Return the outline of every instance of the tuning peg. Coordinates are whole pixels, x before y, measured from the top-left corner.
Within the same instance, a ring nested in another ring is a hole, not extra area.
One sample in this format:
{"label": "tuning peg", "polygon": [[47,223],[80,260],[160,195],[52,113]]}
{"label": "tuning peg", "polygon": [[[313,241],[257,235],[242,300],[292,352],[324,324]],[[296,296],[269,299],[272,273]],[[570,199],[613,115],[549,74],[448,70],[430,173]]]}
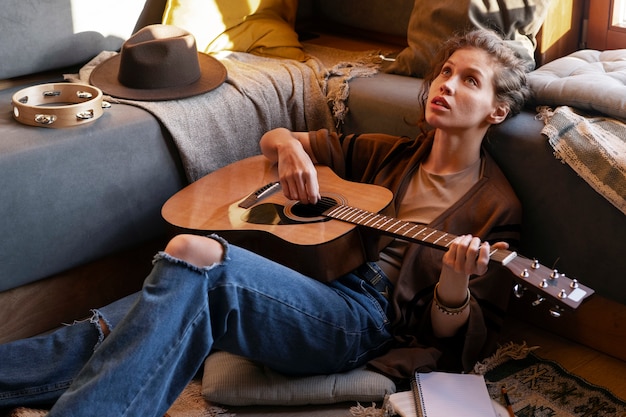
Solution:
{"label": "tuning peg", "polygon": [[544,279],[539,283],[539,287],[543,288],[547,288],[548,287],[548,283],[546,279]]}
{"label": "tuning peg", "polygon": [[558,298],[563,299],[567,298],[568,296],[567,292],[563,289],[561,289],[558,294]]}
{"label": "tuning peg", "polygon": [[571,287],[569,288],[575,289],[579,287],[577,279],[572,279],[572,281],[571,281],[569,286]]}
{"label": "tuning peg", "polygon": [[564,310],[561,307],[557,306],[552,307],[554,308],[549,309],[550,314],[552,317],[559,318]]}
{"label": "tuning peg", "polygon": [[544,301],[545,301],[545,298],[539,295],[537,295],[537,298],[532,302],[532,306],[535,307],[539,305]]}
{"label": "tuning peg", "polygon": [[523,297],[525,290],[525,289],[522,285],[518,284],[515,284],[513,288],[513,292],[516,298],[520,299]]}
{"label": "tuning peg", "polygon": [[529,270],[525,268],[520,274],[520,277],[524,278],[528,278],[530,275]]}
{"label": "tuning peg", "polygon": [[554,269],[550,275],[551,280],[552,279],[556,279],[559,278],[561,274],[559,273],[557,269]]}
{"label": "tuning peg", "polygon": [[532,269],[539,269],[540,265],[539,261],[537,259],[533,259],[531,266]]}

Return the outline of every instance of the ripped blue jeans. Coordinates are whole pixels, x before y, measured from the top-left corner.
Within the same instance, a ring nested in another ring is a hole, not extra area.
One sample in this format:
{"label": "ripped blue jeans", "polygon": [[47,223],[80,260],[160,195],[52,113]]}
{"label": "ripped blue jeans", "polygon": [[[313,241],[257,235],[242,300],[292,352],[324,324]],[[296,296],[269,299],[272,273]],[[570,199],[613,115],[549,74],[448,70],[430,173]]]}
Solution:
{"label": "ripped blue jeans", "polygon": [[[0,408],[55,402],[48,416],[154,416],[161,417],[200,368],[206,356],[213,350],[224,350],[253,359],[281,372],[294,374],[333,373],[358,367],[386,350],[391,338],[388,302],[382,293],[356,274],[350,274],[330,284],[324,284],[223,241],[225,249],[224,262],[204,268],[194,267],[163,252],[156,255],[153,270],[145,281],[142,291],[94,311],[93,318],[60,329],[49,334],[0,345]],[[104,339],[98,319],[103,319],[113,331]]]}

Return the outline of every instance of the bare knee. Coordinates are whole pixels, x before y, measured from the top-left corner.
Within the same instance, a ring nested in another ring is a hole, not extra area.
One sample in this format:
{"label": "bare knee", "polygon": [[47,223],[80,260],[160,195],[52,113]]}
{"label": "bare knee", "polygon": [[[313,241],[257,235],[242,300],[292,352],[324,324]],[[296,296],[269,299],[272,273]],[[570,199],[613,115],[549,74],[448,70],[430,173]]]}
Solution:
{"label": "bare knee", "polygon": [[213,239],[198,235],[182,234],[174,237],[170,240],[165,249],[165,252],[174,257],[185,261],[196,266],[201,267],[209,266],[219,262],[223,259],[224,250],[221,243]]}

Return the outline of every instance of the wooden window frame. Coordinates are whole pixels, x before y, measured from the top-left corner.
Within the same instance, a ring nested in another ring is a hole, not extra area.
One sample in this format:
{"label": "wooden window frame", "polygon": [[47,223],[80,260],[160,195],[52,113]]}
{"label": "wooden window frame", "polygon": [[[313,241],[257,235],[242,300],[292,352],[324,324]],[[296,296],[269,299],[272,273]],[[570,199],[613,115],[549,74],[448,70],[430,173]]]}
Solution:
{"label": "wooden window frame", "polygon": [[618,49],[626,49],[626,28],[614,25],[612,22],[613,17],[612,14],[614,0],[594,0],[587,3],[593,3],[589,8],[587,38],[587,48],[599,50]]}

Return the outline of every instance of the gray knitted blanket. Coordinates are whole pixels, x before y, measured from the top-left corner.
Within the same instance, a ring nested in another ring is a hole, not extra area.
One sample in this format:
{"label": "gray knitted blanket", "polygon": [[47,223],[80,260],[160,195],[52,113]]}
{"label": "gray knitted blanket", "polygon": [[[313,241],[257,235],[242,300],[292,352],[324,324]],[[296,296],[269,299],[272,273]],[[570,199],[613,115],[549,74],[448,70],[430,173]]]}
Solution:
{"label": "gray knitted blanket", "polygon": [[[225,165],[259,153],[259,140],[266,131],[279,127],[300,131],[316,130],[322,128],[333,129],[348,109],[341,107],[347,96],[347,81],[354,76],[369,76],[376,72],[375,65],[356,65],[339,62],[328,69],[321,59],[311,58],[304,63],[291,60],[266,58],[244,53],[223,53],[215,56],[227,67],[228,77],[225,83],[216,89],[205,94],[181,100],[154,102],[109,99],[114,103],[124,103],[140,107],[150,112],[159,119],[171,135],[179,151],[188,180],[192,182]],[[111,56],[112,52],[103,52],[81,69],[78,75],[66,75],[67,81],[84,81],[89,79],[90,72],[99,62]]]}

